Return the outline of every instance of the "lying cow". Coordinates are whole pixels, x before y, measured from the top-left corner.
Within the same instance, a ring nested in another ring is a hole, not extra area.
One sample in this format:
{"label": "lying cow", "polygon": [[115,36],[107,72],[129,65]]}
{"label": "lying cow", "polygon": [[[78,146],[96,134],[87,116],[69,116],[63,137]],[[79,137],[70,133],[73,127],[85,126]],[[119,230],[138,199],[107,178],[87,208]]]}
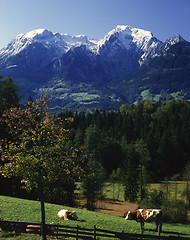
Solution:
{"label": "lying cow", "polygon": [[64,218],[64,220],[77,220],[78,218],[76,211],[70,211],[66,209],[62,209],[64,210],[60,210],[57,215],[59,218]]}
{"label": "lying cow", "polygon": [[162,211],[159,209],[138,209],[138,210],[131,212],[129,211],[126,216],[125,219],[126,220],[136,220],[136,221],[141,223],[141,229],[143,235],[144,229],[144,222],[155,222],[156,224],[156,231],[158,231],[158,235],[160,235],[161,230],[162,226]]}

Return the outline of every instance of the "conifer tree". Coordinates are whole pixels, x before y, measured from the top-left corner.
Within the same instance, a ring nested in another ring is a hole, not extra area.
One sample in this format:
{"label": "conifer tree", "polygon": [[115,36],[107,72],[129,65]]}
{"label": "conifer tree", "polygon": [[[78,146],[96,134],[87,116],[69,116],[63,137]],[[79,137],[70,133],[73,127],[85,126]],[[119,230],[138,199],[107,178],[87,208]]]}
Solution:
{"label": "conifer tree", "polygon": [[19,105],[21,98],[18,94],[19,89],[18,85],[13,82],[11,78],[12,77],[8,77],[4,79],[3,78],[0,74],[0,115],[2,115],[3,111],[11,107],[15,107],[19,106]]}
{"label": "conifer tree", "polygon": [[140,179],[139,178],[140,174],[139,165],[139,156],[135,148],[135,145],[133,144],[125,144],[123,147],[123,158],[124,156],[123,163],[123,183],[125,187],[125,200],[128,200],[132,202],[136,201],[137,199],[138,194],[140,185],[139,184]]}

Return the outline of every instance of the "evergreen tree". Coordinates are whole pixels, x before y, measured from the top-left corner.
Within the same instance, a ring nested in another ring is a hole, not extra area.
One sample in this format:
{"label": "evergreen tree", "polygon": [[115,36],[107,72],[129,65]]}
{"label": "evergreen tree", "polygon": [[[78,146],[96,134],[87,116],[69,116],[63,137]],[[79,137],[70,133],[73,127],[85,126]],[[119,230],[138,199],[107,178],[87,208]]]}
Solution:
{"label": "evergreen tree", "polygon": [[76,147],[80,147],[84,145],[84,133],[81,129],[77,129],[75,135],[74,139],[74,143]]}
{"label": "evergreen tree", "polygon": [[105,174],[104,169],[101,164],[101,163],[97,161],[92,158],[90,158],[88,164],[88,175],[82,183],[83,195],[86,197],[87,201],[87,209],[93,211],[95,208],[95,204],[98,198],[101,198],[102,193],[102,189],[104,185],[105,179]]}
{"label": "evergreen tree", "polygon": [[21,99],[20,95],[19,97],[18,94],[19,88],[17,84],[16,84],[12,81],[11,77],[8,77],[4,79],[3,78],[0,74],[0,114],[1,116],[4,111],[5,110],[11,107],[18,107]]}
{"label": "evergreen tree", "polygon": [[140,180],[139,178],[140,174],[139,165],[139,156],[135,148],[135,145],[133,144],[126,144],[124,145],[123,146],[123,153],[124,157],[123,162],[123,175],[122,173],[123,179],[123,183],[125,187],[125,200],[128,200],[132,202],[136,201],[137,199],[140,185],[139,184]]}
{"label": "evergreen tree", "polygon": [[148,178],[150,178],[147,173],[147,169],[151,159],[150,158],[149,152],[146,145],[143,141],[142,139],[135,141],[135,149],[138,155],[139,161],[139,167],[140,175],[139,179],[140,189],[140,196],[141,200],[146,197],[146,183],[148,182]]}

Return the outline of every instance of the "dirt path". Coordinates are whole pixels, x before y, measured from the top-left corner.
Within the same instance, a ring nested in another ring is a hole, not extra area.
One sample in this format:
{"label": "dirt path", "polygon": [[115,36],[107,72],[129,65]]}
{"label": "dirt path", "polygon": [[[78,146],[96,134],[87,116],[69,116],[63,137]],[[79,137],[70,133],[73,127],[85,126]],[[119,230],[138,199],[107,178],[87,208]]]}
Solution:
{"label": "dirt path", "polygon": [[[98,200],[96,204],[96,211],[99,212],[116,216],[120,216],[123,217],[125,213],[125,212],[129,211],[133,211],[137,209],[138,205],[134,203],[130,203],[123,201],[115,201],[107,199],[108,200]],[[84,207],[86,203],[85,199],[78,200],[79,208],[86,208]]]}

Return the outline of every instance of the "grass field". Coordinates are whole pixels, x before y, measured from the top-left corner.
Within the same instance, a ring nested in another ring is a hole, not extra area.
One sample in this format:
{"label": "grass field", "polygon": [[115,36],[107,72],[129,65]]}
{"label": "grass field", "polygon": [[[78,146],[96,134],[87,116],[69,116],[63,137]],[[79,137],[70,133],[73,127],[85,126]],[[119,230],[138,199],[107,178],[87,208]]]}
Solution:
{"label": "grass field", "polygon": [[[177,199],[182,200],[183,198],[184,202],[186,200],[184,196],[182,196],[183,191],[186,190],[186,186],[187,182],[183,181],[166,181],[164,182],[148,184],[147,183],[147,188],[149,192],[153,191],[154,190],[161,190],[165,193],[163,194],[167,194],[169,199],[171,200],[175,200]],[[114,184],[110,183],[106,183],[103,192],[103,194],[105,198],[121,200],[122,202],[124,199],[124,186],[121,184],[116,183]],[[190,182],[189,185],[190,187]]]}
{"label": "grass field", "polygon": [[[124,218],[95,212],[88,211],[80,209],[68,208],[71,210],[76,210],[79,217],[77,221],[66,221],[57,218],[57,212],[61,209],[69,207],[58,205],[45,203],[46,217],[46,223],[48,224],[52,222],[56,224],[72,226],[77,226],[87,228],[93,228],[95,224],[97,228],[119,232],[131,233],[135,233],[140,234],[140,224],[133,221],[125,221]],[[2,196],[0,196],[0,218],[4,218],[5,220],[9,220],[16,221],[18,218],[20,221],[35,222],[40,223],[41,221],[40,202]],[[163,231],[162,236],[168,236],[172,235],[174,236],[179,235],[185,237],[190,237],[190,226],[182,224],[172,224],[165,223],[163,226]],[[12,233],[0,232],[0,239],[10,240],[29,239],[40,239],[40,237],[30,235],[22,234],[16,236]],[[154,223],[145,223],[145,234],[149,234],[156,235]],[[47,239],[53,239],[52,237]]]}

